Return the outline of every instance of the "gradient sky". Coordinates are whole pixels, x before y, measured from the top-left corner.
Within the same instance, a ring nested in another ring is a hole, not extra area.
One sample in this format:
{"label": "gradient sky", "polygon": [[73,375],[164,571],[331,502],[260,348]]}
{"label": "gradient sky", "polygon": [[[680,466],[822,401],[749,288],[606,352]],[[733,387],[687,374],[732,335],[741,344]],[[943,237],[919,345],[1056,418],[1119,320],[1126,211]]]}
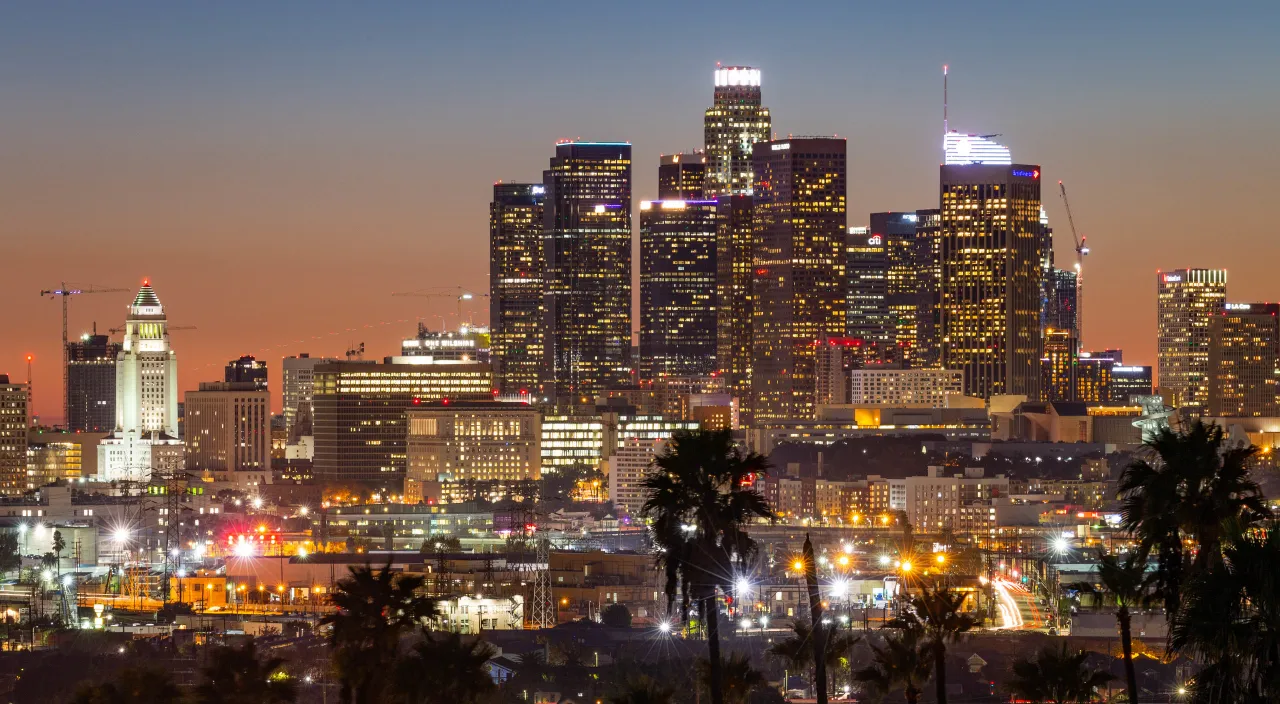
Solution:
{"label": "gradient sky", "polygon": [[[1274,168],[1280,163],[1280,8],[1274,3],[776,3],[600,2],[476,3],[401,2],[7,3],[0,7],[0,288],[0,371],[22,379],[25,354],[35,353],[37,410],[50,421],[61,416],[58,304],[36,294],[63,281],[133,288],[149,275],[174,324],[199,327],[173,335],[183,389],[221,378],[221,365],[244,352],[268,360],[276,390],[280,357],[299,352],[333,356],[362,340],[376,357],[391,353],[421,315],[433,326],[457,313],[452,301],[390,297],[393,291],[443,285],[487,291],[487,208],[494,180],[538,180],[558,137],[628,140],[634,144],[636,199],[655,197],[658,154],[699,147],[715,62],[760,66],[776,132],[848,136],[850,224],[865,224],[869,211],[936,207],[941,125],[941,64],[951,64],[951,125],[962,131],[1000,133],[1017,161],[1042,165],[1060,262],[1073,260],[1064,211],[1052,185],[1067,181],[1076,219],[1094,249],[1087,263],[1087,347],[1123,347],[1127,362],[1154,364],[1156,268],[1227,267],[1232,300],[1278,299]],[[71,333],[120,324],[130,293],[73,298]]]}

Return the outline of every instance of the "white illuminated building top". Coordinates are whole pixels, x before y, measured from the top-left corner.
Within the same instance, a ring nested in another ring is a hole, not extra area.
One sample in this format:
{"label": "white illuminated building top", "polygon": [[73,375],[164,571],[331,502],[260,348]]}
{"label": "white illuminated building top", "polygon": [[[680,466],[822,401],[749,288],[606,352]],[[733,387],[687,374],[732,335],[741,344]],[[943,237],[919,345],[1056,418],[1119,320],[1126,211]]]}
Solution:
{"label": "white illuminated building top", "polygon": [[977,135],[963,134],[956,132],[949,132],[944,137],[944,165],[986,164],[991,165],[1012,165],[1010,150],[1001,144]]}
{"label": "white illuminated building top", "polygon": [[749,67],[725,67],[716,69],[714,75],[716,87],[734,86],[757,87],[761,86],[761,70]]}
{"label": "white illuminated building top", "polygon": [[116,359],[116,427],[112,436],[103,440],[98,448],[98,479],[104,481],[148,481],[153,470],[179,469],[183,463],[183,449],[178,426],[178,391],[176,355],[170,347],[165,309],[148,281],[144,281],[128,311],[121,350]]}

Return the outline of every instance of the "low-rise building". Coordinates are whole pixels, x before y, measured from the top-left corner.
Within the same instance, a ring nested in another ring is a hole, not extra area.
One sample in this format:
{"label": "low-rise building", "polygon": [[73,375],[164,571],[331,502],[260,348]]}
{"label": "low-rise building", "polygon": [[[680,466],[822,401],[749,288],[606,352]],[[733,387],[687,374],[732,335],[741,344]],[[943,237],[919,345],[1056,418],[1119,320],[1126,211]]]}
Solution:
{"label": "low-rise building", "polygon": [[848,404],[858,406],[902,407],[917,406],[932,408],[947,408],[949,397],[961,395],[963,391],[963,372],[959,370],[935,369],[896,369],[871,366],[850,371],[851,391]]}

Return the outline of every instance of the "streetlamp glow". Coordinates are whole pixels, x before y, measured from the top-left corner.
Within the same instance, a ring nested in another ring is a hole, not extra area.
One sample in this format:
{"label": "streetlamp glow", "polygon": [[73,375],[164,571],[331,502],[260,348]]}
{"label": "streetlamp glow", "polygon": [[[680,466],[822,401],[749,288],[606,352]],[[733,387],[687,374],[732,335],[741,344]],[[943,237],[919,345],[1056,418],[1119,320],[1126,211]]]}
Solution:
{"label": "streetlamp glow", "polygon": [[749,581],[745,578],[739,578],[736,582],[736,590],[740,599],[742,594],[749,592],[751,585]]}
{"label": "streetlamp glow", "polygon": [[658,627],[661,633],[670,633],[671,629],[671,624],[665,621],[660,623]]}
{"label": "streetlamp glow", "polygon": [[878,560],[880,565],[884,566],[889,564],[891,558],[887,555],[880,555]]}
{"label": "streetlamp glow", "polygon": [[901,569],[904,573],[912,570],[913,566],[910,561],[903,561],[901,564]]}
{"label": "streetlamp glow", "polygon": [[799,572],[803,572],[805,568],[805,564],[803,560],[797,559],[792,563],[792,567],[794,571]]}

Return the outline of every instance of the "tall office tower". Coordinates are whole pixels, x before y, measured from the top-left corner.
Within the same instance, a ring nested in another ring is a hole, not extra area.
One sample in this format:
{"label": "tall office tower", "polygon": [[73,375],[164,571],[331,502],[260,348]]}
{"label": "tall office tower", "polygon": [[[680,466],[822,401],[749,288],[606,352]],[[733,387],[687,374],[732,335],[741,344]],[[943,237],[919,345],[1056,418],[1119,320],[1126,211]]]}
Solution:
{"label": "tall office tower", "polygon": [[282,358],[282,397],[286,431],[291,441],[298,436],[308,436],[312,434],[314,371],[317,365],[340,361],[333,358],[313,358],[307,353],[302,353],[296,356]]}
{"label": "tall office tower", "polygon": [[704,200],[707,171],[706,155],[700,151],[692,153],[680,153],[660,156],[659,177],[659,199],[664,201],[671,200]]}
{"label": "tall office tower", "polygon": [[739,400],[740,422],[751,425],[751,405],[752,331],[754,304],[755,252],[752,216],[754,198],[749,195],[720,195],[717,200],[716,261],[717,270],[716,291],[717,298],[716,335],[717,342],[716,357],[719,373],[725,380],[727,391]]}
{"label": "tall office tower", "polygon": [[594,399],[603,389],[627,383],[631,380],[631,145],[622,142],[565,142],[556,145],[556,154],[544,176],[546,203],[544,216],[545,288],[545,373],[548,379],[544,393],[559,403]]}
{"label": "tall office tower", "polygon": [[[888,346],[893,360],[907,367],[927,366],[924,359],[927,355],[928,337],[934,326],[932,322],[934,289],[931,285],[933,239],[919,233],[920,218],[917,212],[883,212],[870,214],[869,238],[880,237],[883,243],[887,264],[886,272],[885,302],[888,318]],[[851,269],[850,274],[851,284],[855,275]]]}
{"label": "tall office tower", "polygon": [[1041,199],[1040,168],[1034,165],[973,163],[949,152],[941,171],[940,257],[941,269],[939,313],[942,341],[942,366],[965,372],[965,394],[985,398],[1001,394],[1020,394],[1032,399],[1040,398],[1041,365],[1042,227],[1039,220]]}
{"label": "tall office tower", "polygon": [[439,501],[441,483],[486,482],[514,482],[539,479],[541,475],[541,413],[529,404],[486,401],[415,405],[407,415],[407,455],[404,485],[404,503],[415,504],[432,500]]}
{"label": "tall office tower", "polygon": [[1046,317],[1045,321],[1046,329],[1051,328],[1061,331],[1067,331],[1078,340],[1079,336],[1076,313],[1077,279],[1076,273],[1071,270],[1053,268],[1046,286],[1047,296]]}
{"label": "tall office tower", "polygon": [[1112,359],[1115,363],[1111,371],[1111,387],[1110,404],[1125,405],[1135,404],[1134,397],[1139,396],[1151,396],[1153,392],[1152,366],[1122,365],[1119,360]]}
{"label": "tall office tower", "polygon": [[702,200],[641,201],[640,210],[640,306],[639,367],[641,380],[651,380],[673,377],[708,375],[716,371],[717,202]]}
{"label": "tall office tower", "polygon": [[1052,229],[1048,224],[1047,214],[1042,203],[1039,214],[1041,249],[1041,269],[1040,324],[1042,332],[1050,326],[1051,297],[1054,266],[1054,253],[1052,235]]}
{"label": "tall office tower", "polygon": [[824,336],[843,337],[846,325],[845,243],[847,238],[846,171],[846,139],[813,137],[756,143],[753,149],[754,190],[755,284],[756,305],[753,315],[752,409],[754,422],[812,418],[815,387],[814,359],[817,341]]}
{"label": "tall office tower", "polygon": [[177,368],[176,353],[170,348],[165,310],[149,283],[146,279],[128,310],[122,347],[116,362],[116,409],[115,432],[99,445],[98,477],[104,481],[147,481],[154,470],[181,470],[182,446],[179,437]]}
{"label": "tall office tower", "polygon": [[109,432],[115,428],[115,408],[116,360],[122,348],[119,343],[111,343],[106,335],[86,334],[78,341],[68,342],[66,351],[67,369],[66,407],[67,411],[67,429],[72,432]]}
{"label": "tall office tower", "polygon": [[406,411],[422,403],[491,400],[492,378],[489,365],[473,363],[429,364],[416,357],[397,356],[387,358],[384,363],[337,361],[317,365],[314,370],[313,424],[315,443],[313,474],[319,481],[352,481],[401,488],[405,470]]}
{"label": "tall office tower", "polygon": [[866,227],[849,227],[845,244],[846,286],[846,336],[863,342],[874,349],[875,358],[885,360],[898,358],[889,348],[896,336],[887,301],[887,295],[890,264],[887,239],[884,234],[873,231]]}
{"label": "tall office tower", "polygon": [[938,316],[938,304],[941,288],[941,220],[940,209],[916,210],[916,239],[919,250],[918,256],[922,267],[919,285],[920,307],[917,312],[918,332],[915,352],[909,359],[913,367],[940,368],[942,343]]}
{"label": "tall office tower", "polygon": [[717,67],[713,77],[715,85],[713,103],[705,112],[704,121],[705,153],[709,167],[704,197],[714,198],[724,195],[751,194],[757,180],[753,173],[753,145],[758,142],[769,141],[771,134],[771,119],[769,110],[761,105],[761,70],[748,67]]}
{"label": "tall office tower", "polygon": [[1041,359],[1041,372],[1042,376],[1040,400],[1047,402],[1076,401],[1078,363],[1077,342],[1070,330],[1049,327],[1045,330],[1043,344],[1043,355]]}
{"label": "tall office tower", "polygon": [[1245,416],[1250,417],[1273,417],[1280,414],[1280,303],[1226,303],[1221,311],[1211,317],[1210,325],[1208,415],[1215,417]]}
{"label": "tall office tower", "polygon": [[231,381],[227,382],[202,382],[197,391],[187,391],[184,396],[185,466],[188,471],[207,474],[217,481],[231,481],[247,489],[271,483],[271,460],[270,403],[269,392],[256,381]]}
{"label": "tall office tower", "polygon": [[0,495],[12,496],[22,494],[27,488],[27,469],[28,437],[30,421],[29,404],[29,387],[25,384],[11,383],[7,375],[0,374]]}
{"label": "tall office tower", "polygon": [[224,371],[224,383],[251,384],[257,388],[264,391],[268,389],[268,372],[266,362],[257,360],[253,355],[246,355],[228,362]]}
{"label": "tall office tower", "polygon": [[1203,410],[1208,399],[1209,373],[1210,326],[1212,317],[1223,309],[1226,295],[1227,271],[1222,269],[1179,269],[1166,272],[1157,272],[1158,302],[1157,333],[1158,337],[1157,360],[1158,393],[1163,395],[1166,403],[1176,408],[1186,407],[1195,412]]}
{"label": "tall office tower", "polygon": [[816,342],[815,359],[815,388],[814,399],[816,419],[816,407],[822,405],[845,404],[849,402],[850,390],[850,359],[854,340],[847,338],[831,338],[824,336]]}
{"label": "tall office tower", "polygon": [[1075,372],[1074,400],[1083,403],[1108,403],[1112,396],[1112,380],[1115,361],[1103,353],[1079,352]]}
{"label": "tall office tower", "polygon": [[490,209],[490,315],[492,360],[497,387],[502,394],[533,393],[539,390],[544,353],[543,271],[545,264],[543,253],[543,231],[545,186],[538,184],[497,183]]}

